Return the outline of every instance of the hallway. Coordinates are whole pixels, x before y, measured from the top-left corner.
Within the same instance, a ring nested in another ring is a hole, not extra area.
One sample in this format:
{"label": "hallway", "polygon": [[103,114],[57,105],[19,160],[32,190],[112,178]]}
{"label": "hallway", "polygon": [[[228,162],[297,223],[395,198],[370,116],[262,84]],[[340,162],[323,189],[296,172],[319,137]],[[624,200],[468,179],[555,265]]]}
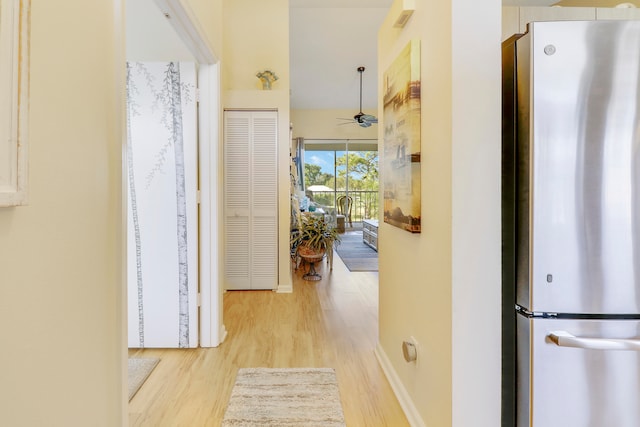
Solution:
{"label": "hallway", "polygon": [[224,322],[229,335],[219,348],[208,349],[170,350],[158,349],[130,350],[129,355],[135,357],[160,357],[161,361],[129,405],[130,426],[217,426],[221,423],[237,370],[241,367],[331,367],[336,369],[347,426],[402,426],[408,423],[374,355],[378,331],[378,274],[370,272],[350,273],[337,255],[334,259],[334,270],[330,274],[325,261],[318,269],[323,276],[320,282],[307,282],[302,279],[302,269],[294,273],[294,292],[290,294],[278,294],[271,291],[230,291],[224,295]]}

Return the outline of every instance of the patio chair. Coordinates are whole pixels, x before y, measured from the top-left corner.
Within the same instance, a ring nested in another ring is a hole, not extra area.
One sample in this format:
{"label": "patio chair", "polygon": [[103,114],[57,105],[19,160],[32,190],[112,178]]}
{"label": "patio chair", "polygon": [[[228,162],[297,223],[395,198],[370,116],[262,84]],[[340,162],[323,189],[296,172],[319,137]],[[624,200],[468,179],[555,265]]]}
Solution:
{"label": "patio chair", "polygon": [[337,202],[338,214],[344,216],[350,227],[353,227],[352,223],[351,212],[352,205],[353,201],[351,197],[342,195],[337,198]]}

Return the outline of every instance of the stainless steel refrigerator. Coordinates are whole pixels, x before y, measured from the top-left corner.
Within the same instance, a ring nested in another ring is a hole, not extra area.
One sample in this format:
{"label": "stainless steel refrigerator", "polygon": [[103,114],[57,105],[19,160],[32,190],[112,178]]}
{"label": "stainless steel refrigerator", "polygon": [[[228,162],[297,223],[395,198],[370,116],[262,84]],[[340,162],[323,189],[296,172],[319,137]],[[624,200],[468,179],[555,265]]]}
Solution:
{"label": "stainless steel refrigerator", "polygon": [[514,36],[503,45],[503,426],[562,427],[640,427],[640,21],[573,21],[531,23],[526,34]]}

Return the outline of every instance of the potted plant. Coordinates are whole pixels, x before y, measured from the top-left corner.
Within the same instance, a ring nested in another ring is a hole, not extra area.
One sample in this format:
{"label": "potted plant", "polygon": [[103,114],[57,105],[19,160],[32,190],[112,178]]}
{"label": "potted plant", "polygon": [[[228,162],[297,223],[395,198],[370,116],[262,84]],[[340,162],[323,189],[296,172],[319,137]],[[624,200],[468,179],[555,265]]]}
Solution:
{"label": "potted plant", "polygon": [[304,276],[305,279],[312,280],[318,280],[320,276],[315,271],[313,263],[323,258],[328,249],[332,249],[335,243],[340,241],[340,237],[337,230],[324,220],[323,216],[311,215],[302,215],[300,219],[299,228],[292,231],[290,241],[292,252],[311,264],[309,273]]}

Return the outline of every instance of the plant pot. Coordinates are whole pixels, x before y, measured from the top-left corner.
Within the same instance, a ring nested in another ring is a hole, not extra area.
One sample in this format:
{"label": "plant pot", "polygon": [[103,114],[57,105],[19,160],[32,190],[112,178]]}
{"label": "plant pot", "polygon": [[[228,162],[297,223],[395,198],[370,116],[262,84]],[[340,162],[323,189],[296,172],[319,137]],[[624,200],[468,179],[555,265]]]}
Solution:
{"label": "plant pot", "polygon": [[302,244],[298,248],[298,255],[304,260],[309,263],[310,267],[308,272],[303,275],[303,280],[316,281],[320,280],[323,277],[315,271],[315,262],[322,260],[325,254],[325,250],[318,250]]}
{"label": "plant pot", "polygon": [[310,247],[302,243],[298,248],[298,254],[302,257],[309,260],[314,259],[317,261],[323,258],[325,253],[325,249],[318,250]]}

